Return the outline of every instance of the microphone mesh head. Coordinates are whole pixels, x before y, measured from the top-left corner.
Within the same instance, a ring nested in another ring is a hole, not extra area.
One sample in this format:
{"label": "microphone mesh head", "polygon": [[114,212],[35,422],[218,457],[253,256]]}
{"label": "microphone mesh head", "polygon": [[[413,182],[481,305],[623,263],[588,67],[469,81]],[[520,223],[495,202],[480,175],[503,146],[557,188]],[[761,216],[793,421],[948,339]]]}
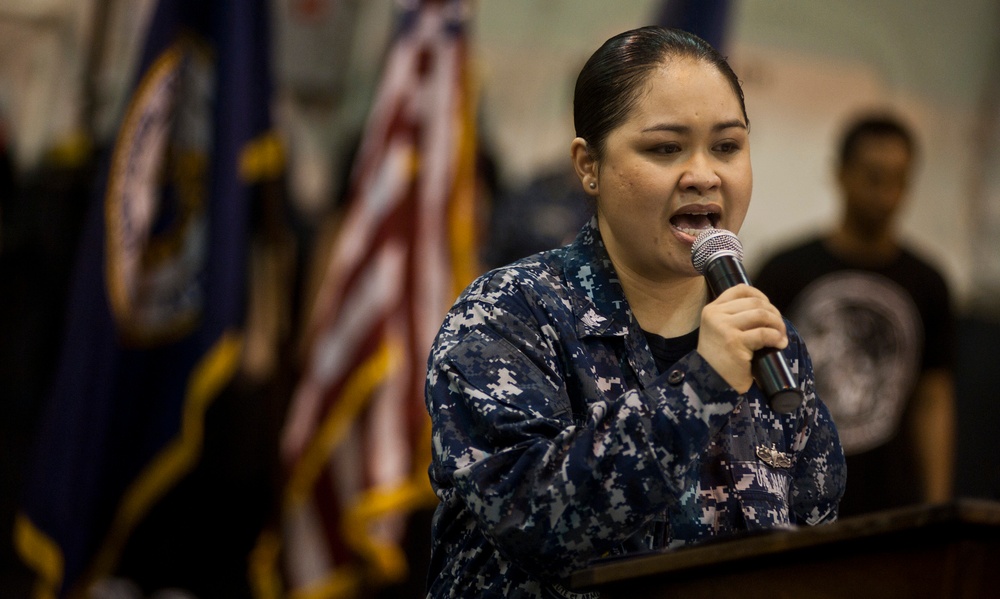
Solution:
{"label": "microphone mesh head", "polygon": [[710,262],[719,255],[729,255],[734,256],[741,262],[743,258],[743,250],[741,242],[735,234],[725,229],[706,229],[697,235],[692,247],[692,264],[698,273],[704,275],[705,269]]}

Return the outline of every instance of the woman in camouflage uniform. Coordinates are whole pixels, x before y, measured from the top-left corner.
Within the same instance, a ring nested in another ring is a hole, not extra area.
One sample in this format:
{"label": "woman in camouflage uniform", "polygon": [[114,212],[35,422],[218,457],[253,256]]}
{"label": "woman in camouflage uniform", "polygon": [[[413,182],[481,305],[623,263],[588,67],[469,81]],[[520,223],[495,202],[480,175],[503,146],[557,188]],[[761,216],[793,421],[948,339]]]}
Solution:
{"label": "woman in camouflage uniform", "polygon": [[[740,284],[711,300],[704,280],[690,264],[693,237],[705,227],[738,231],[748,210],[752,185],[748,122],[740,84],[725,60],[702,39],[681,31],[649,26],[610,38],[589,60],[578,78],[573,105],[577,133],[570,150],[583,189],[596,200],[596,215],[571,245],[532,256],[486,274],[467,288],[446,317],[430,356],[425,399],[433,422],[432,484],[441,501],[434,518],[429,597],[583,597],[565,588],[567,574],[602,556],[680,546],[741,531],[834,521],[845,480],[842,450],[826,409],[815,394],[811,362],[797,334],[760,291]],[[806,400],[791,414],[774,413],[751,376],[751,354],[764,346],[782,349]]]}

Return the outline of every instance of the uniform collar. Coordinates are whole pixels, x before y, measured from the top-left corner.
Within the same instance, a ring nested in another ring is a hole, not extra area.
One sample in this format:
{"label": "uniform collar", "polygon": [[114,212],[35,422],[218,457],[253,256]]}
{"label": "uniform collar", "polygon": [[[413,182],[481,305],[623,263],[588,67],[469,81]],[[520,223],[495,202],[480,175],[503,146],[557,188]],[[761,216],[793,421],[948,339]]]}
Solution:
{"label": "uniform collar", "polygon": [[573,298],[573,309],[577,322],[577,331],[579,336],[626,336],[632,319],[631,311],[597,226],[597,220],[595,216],[582,229],[572,244],[567,247],[564,272]]}

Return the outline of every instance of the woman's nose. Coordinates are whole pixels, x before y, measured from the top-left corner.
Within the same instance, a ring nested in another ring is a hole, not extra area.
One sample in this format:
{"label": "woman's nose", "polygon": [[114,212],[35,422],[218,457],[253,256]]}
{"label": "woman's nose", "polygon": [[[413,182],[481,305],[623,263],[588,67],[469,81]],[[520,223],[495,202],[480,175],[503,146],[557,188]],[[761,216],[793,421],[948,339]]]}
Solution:
{"label": "woman's nose", "polygon": [[684,166],[684,170],[679,182],[681,187],[686,190],[695,191],[702,194],[721,185],[721,180],[715,169],[711,159],[702,152],[694,152]]}

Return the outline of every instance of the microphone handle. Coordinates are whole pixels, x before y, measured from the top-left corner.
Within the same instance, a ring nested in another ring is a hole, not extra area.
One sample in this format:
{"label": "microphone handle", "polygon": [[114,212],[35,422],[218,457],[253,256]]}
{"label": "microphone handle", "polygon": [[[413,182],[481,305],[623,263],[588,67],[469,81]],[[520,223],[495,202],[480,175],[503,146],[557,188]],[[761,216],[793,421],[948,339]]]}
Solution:
{"label": "microphone handle", "polygon": [[[752,375],[767,397],[772,410],[781,413],[792,413],[800,404],[803,397],[796,384],[795,379],[782,353],[777,348],[764,348],[754,352],[751,367]],[[750,281],[740,261],[732,255],[721,255],[709,261],[705,268],[705,275],[709,288],[715,297],[727,289],[741,283],[751,285]]]}

